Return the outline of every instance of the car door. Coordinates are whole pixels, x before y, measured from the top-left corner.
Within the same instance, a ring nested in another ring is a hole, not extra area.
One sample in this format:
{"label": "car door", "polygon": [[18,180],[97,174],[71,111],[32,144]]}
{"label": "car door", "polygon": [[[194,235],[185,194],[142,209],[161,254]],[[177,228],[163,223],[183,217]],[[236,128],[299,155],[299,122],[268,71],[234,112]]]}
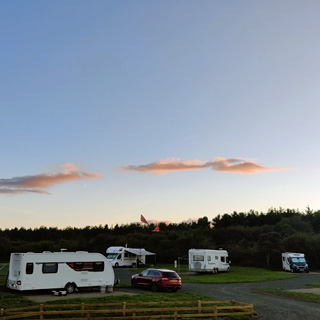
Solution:
{"label": "car door", "polygon": [[146,283],[147,275],[149,270],[145,270],[143,271],[137,276],[135,280],[136,280],[136,284],[140,286],[146,286],[147,282]]}
{"label": "car door", "polygon": [[146,285],[149,287],[151,287],[153,283],[153,280],[155,275],[155,271],[153,270],[149,270],[149,271],[145,279],[146,281]]}

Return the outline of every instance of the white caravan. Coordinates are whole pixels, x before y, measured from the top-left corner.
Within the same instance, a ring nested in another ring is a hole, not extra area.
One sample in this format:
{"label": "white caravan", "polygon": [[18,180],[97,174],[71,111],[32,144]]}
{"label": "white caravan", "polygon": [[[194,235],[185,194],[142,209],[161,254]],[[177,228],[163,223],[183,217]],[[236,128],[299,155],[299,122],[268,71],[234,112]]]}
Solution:
{"label": "white caravan", "polygon": [[198,273],[203,272],[210,272],[214,273],[223,272],[228,272],[230,268],[230,262],[228,258],[228,251],[220,249],[219,250],[203,249],[189,249],[189,271],[198,272]]}
{"label": "white caravan", "polygon": [[150,252],[142,248],[138,248],[116,247],[109,247],[106,251],[108,260],[114,268],[115,267],[131,267],[144,266],[146,263],[146,256],[149,255],[155,255],[155,253]]}
{"label": "white caravan", "polygon": [[305,258],[305,255],[302,253],[298,253],[284,252],[286,253],[282,253],[282,263],[283,269],[284,271],[297,272],[304,272],[308,273],[309,272],[309,268]]}
{"label": "white caravan", "polygon": [[113,287],[115,281],[113,268],[108,261],[105,256],[99,253],[89,253],[82,250],[77,252],[51,252],[35,253],[31,252],[25,253],[11,253],[8,276],[6,285],[8,288],[21,291],[26,290],[51,289],[64,290],[68,293],[73,293],[77,288],[92,287]]}

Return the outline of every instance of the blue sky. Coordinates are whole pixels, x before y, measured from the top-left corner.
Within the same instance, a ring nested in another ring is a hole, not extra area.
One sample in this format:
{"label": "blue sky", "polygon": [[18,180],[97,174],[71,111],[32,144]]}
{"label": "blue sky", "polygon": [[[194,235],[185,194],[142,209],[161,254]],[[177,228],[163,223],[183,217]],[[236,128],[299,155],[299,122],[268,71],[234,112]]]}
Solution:
{"label": "blue sky", "polygon": [[0,163],[0,228],[53,226],[57,227],[124,224],[139,221],[141,213],[149,220],[178,222],[206,215],[210,219],[219,214],[253,210],[265,212],[273,206],[303,210],[308,206],[319,211],[319,132],[318,128],[320,88],[319,1],[146,1],[4,1],[0,2],[0,34],[2,46],[0,64],[0,98],[1,112],[0,141],[1,152]]}

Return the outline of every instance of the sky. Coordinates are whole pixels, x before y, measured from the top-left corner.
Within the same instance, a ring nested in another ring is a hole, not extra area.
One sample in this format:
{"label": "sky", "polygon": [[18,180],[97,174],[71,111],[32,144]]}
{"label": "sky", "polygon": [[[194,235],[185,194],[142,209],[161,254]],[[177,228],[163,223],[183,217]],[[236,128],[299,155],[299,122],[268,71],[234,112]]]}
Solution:
{"label": "sky", "polygon": [[319,158],[320,76],[319,1],[275,0],[250,1],[186,0],[114,0],[22,1],[2,0],[0,4],[0,116],[0,228],[77,227],[105,225],[112,226],[139,222],[141,214],[149,221],[169,221],[176,223],[206,216],[210,219],[226,213],[255,211],[267,212],[269,208],[320,209]]}

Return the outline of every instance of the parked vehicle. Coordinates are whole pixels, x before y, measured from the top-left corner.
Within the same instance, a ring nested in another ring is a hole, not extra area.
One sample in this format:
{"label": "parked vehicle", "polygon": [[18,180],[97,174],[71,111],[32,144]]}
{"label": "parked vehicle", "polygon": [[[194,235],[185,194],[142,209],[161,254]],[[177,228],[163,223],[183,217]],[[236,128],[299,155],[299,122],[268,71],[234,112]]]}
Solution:
{"label": "parked vehicle", "polygon": [[113,287],[115,279],[113,269],[106,257],[99,253],[91,253],[80,251],[78,252],[51,252],[35,253],[31,252],[25,253],[11,253],[8,276],[6,284],[8,288],[21,291],[28,290],[51,289],[64,290],[68,293],[73,293],[77,288],[92,287]]}
{"label": "parked vehicle", "polygon": [[220,250],[202,249],[189,249],[189,271],[198,272],[198,273],[207,272],[217,273],[220,272],[228,272],[230,268],[231,261],[229,261],[228,254],[227,250],[218,249]]}
{"label": "parked vehicle", "polygon": [[181,278],[175,271],[166,269],[146,269],[140,273],[133,275],[131,281],[132,287],[136,287],[151,288],[152,291],[169,290],[174,292],[181,288],[182,284],[181,283]]}
{"label": "parked vehicle", "polygon": [[155,253],[150,252],[146,250],[143,248],[137,248],[117,247],[109,247],[106,251],[108,260],[114,268],[115,267],[141,267],[145,266],[146,262],[146,256],[151,255],[155,255]]}
{"label": "parked vehicle", "polygon": [[309,268],[307,262],[303,253],[296,253],[284,252],[286,253],[282,253],[282,263],[283,269],[284,271],[297,272],[304,272],[308,273],[309,272]]}

